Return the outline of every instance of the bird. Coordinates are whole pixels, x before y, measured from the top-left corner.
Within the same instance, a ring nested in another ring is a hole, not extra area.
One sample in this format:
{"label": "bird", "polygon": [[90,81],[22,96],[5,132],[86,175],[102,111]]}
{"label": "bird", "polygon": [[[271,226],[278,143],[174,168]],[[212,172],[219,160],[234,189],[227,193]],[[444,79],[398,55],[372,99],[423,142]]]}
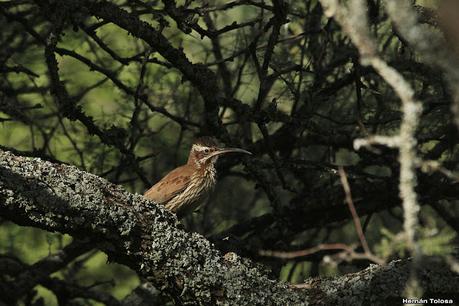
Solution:
{"label": "bird", "polygon": [[164,205],[165,208],[175,213],[180,219],[196,209],[202,201],[204,197],[210,193],[216,184],[216,172],[215,165],[220,155],[230,153],[239,153],[252,155],[251,152],[238,148],[229,148],[219,147],[214,137],[205,136],[196,139],[193,143],[190,150],[187,163],[175,169],[170,172],[144,193],[144,196],[158,204]]}

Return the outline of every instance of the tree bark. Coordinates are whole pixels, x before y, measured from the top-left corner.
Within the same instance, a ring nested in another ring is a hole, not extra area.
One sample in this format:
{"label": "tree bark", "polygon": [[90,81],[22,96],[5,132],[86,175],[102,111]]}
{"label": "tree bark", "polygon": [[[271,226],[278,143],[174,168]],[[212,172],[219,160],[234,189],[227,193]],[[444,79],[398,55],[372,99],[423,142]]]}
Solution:
{"label": "tree bark", "polygon": [[[249,260],[240,257],[233,253],[224,256],[207,240],[201,235],[184,231],[174,215],[137,194],[133,194],[101,178],[71,166],[53,163],[36,158],[18,156],[6,151],[0,151],[0,216],[19,224],[69,234],[75,237],[89,239],[94,242],[94,246],[107,253],[110,260],[126,265],[157,287],[182,303],[201,304],[262,305],[296,305],[342,303],[361,304],[368,301],[375,305],[384,305],[387,298],[397,298],[401,295],[409,272],[408,261],[394,262],[384,267],[372,266],[360,272],[331,279],[310,279],[304,289],[293,288],[289,285],[269,278],[266,273]],[[423,265],[421,282],[426,292],[451,296],[459,287],[459,278],[444,265],[434,260],[433,264]]]}

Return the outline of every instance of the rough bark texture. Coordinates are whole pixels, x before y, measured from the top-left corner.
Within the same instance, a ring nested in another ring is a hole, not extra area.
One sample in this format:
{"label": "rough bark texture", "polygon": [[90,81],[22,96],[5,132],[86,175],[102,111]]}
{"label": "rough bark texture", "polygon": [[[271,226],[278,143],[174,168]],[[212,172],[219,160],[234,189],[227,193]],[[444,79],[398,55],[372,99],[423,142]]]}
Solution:
{"label": "rough bark texture", "polygon": [[[182,303],[201,304],[262,305],[304,305],[308,304],[351,303],[356,305],[366,302],[376,305],[384,305],[387,297],[399,296],[408,274],[407,263],[393,263],[385,267],[373,266],[361,272],[333,279],[316,279],[309,281],[311,289],[292,289],[288,285],[269,279],[267,275],[252,263],[235,255],[223,256],[208,240],[196,233],[189,233],[180,228],[180,224],[173,215],[136,194],[132,194],[96,176],[79,170],[75,167],[52,163],[36,158],[21,157],[0,150],[0,216],[16,223],[93,239],[95,247],[107,253],[112,261],[127,265],[162,291],[169,293]],[[459,288],[459,277],[440,264],[424,266],[422,284],[426,292],[450,294]]]}
{"label": "rough bark texture", "polygon": [[90,237],[96,240],[99,247],[109,255],[110,260],[125,264],[163,290],[175,296],[180,296],[181,302],[206,303],[228,303],[240,305],[271,304],[285,305],[306,303],[306,295],[288,288],[286,284],[281,284],[270,279],[247,261],[238,259],[227,260],[203,237],[196,233],[189,233],[180,229],[176,218],[170,213],[146,200],[143,196],[132,194],[94,175],[80,171],[74,167],[54,164],[34,158],[18,157],[6,152],[0,152],[0,215],[19,224],[34,226],[47,230],[68,233],[77,237]]}
{"label": "rough bark texture", "polygon": [[[385,266],[372,265],[365,270],[332,279],[316,279],[310,280],[307,284],[311,286],[310,299],[313,300],[315,305],[397,305],[402,304],[402,297],[411,298],[404,296],[405,284],[408,280],[410,273],[411,265],[411,261],[405,260],[398,260],[392,262]],[[452,299],[458,302],[459,296],[459,275],[450,271],[448,267],[441,259],[435,258],[425,258],[421,265],[418,272],[420,284],[424,291],[423,296],[429,298],[433,298]]]}

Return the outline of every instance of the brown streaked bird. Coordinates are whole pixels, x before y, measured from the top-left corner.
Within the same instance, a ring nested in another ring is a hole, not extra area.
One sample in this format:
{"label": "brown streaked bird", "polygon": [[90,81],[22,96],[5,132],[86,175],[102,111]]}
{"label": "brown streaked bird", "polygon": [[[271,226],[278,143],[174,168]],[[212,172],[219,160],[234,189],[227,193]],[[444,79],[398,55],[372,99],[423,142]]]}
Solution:
{"label": "brown streaked bird", "polygon": [[187,163],[173,170],[169,173],[153,186],[145,192],[144,196],[159,204],[165,205],[165,207],[175,213],[180,217],[194,210],[200,202],[200,200],[212,190],[216,183],[216,172],[215,165],[218,158],[221,154],[232,153],[242,153],[251,155],[251,153],[245,150],[237,148],[222,148],[218,146],[214,138],[208,137],[200,137],[193,144],[190,151]]}

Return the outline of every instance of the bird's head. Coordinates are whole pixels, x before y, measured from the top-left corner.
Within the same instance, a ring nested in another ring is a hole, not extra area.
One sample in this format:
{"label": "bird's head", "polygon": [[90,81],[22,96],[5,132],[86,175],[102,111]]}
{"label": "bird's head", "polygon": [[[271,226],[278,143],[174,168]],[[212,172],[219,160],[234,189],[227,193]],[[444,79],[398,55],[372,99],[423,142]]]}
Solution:
{"label": "bird's head", "polygon": [[220,155],[228,153],[234,153],[253,154],[248,151],[238,148],[226,148],[220,147],[214,138],[210,137],[201,137],[196,139],[192,146],[188,159],[188,163],[194,163],[199,169],[203,166],[213,166],[217,160]]}

